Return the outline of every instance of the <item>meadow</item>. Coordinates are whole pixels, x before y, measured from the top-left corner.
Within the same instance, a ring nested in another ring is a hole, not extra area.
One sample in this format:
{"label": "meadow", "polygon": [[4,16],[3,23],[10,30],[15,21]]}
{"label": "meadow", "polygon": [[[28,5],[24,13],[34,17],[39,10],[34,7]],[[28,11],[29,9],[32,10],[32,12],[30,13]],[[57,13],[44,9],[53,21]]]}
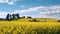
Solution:
{"label": "meadow", "polygon": [[[47,22],[28,22],[30,19],[20,19],[18,20],[6,21],[0,21],[0,34],[60,34],[60,23],[58,22],[55,21],[57,20],[47,19],[49,20],[46,19],[47,20],[44,19],[42,19],[41,20],[42,21],[46,20],[45,21]],[[41,19],[39,19],[36,20],[40,20]]]}

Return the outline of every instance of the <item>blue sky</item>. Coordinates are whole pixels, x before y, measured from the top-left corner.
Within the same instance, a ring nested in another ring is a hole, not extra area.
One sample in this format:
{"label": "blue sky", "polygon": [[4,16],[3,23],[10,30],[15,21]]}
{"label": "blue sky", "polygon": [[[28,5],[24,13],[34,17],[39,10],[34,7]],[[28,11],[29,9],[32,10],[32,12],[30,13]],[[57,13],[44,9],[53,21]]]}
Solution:
{"label": "blue sky", "polygon": [[60,13],[60,0],[0,0],[0,18],[5,18],[8,13],[12,14],[15,13],[19,13],[21,17],[22,16],[27,16],[25,17],[30,16],[36,18],[58,18],[59,20],[60,16],[59,17]]}

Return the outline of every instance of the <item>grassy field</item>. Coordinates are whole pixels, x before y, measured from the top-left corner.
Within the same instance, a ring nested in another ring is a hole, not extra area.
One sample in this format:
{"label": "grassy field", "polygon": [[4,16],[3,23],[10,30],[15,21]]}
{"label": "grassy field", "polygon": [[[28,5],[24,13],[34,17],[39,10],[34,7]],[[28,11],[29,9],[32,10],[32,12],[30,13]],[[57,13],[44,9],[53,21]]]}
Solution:
{"label": "grassy field", "polygon": [[[0,34],[60,34],[60,23],[58,22],[55,21],[57,20],[48,19],[47,21],[47,18],[46,21],[46,22],[27,22],[31,19],[18,19],[20,20],[8,21],[0,21]],[[41,19],[42,21],[44,21],[45,19]],[[39,19],[36,20],[41,20]]]}

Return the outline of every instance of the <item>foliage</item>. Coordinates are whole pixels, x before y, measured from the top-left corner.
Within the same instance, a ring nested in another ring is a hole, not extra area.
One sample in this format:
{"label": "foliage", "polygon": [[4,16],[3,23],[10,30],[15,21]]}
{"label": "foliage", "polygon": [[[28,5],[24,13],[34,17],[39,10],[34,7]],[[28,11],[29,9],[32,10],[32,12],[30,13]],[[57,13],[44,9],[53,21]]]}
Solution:
{"label": "foliage", "polygon": [[60,20],[57,21],[60,22]]}
{"label": "foliage", "polygon": [[29,20],[29,22],[40,22],[40,20],[32,19],[33,20]]}
{"label": "foliage", "polygon": [[33,18],[29,16],[28,16],[27,18]]}

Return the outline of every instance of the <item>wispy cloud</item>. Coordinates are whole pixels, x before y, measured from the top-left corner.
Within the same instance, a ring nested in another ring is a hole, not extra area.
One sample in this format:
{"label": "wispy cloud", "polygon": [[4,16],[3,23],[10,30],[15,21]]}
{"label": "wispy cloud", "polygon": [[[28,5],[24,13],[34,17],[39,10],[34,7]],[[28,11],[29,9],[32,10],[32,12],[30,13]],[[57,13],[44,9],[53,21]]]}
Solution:
{"label": "wispy cloud", "polygon": [[16,2],[20,0],[11,0],[7,3],[11,5],[12,5]]}
{"label": "wispy cloud", "polygon": [[0,12],[0,18],[6,18],[6,16],[8,13],[9,12],[1,11]]}
{"label": "wispy cloud", "polygon": [[0,3],[8,3],[6,4],[12,5],[16,2],[20,0],[0,0]]}
{"label": "wispy cloud", "polygon": [[12,2],[7,3],[10,5],[11,5],[15,4]]}
{"label": "wispy cloud", "polygon": [[55,18],[60,17],[60,16],[56,16],[59,15],[60,15],[60,5],[55,5],[57,6],[42,6],[31,8],[24,10],[15,10],[15,14],[16,12],[21,13],[28,13],[32,12],[34,15],[34,13],[38,13],[39,12],[38,16],[36,14],[36,17],[47,17],[50,18],[48,17]]}
{"label": "wispy cloud", "polygon": [[33,12],[44,9],[44,6],[40,6],[40,7],[28,8],[30,9],[22,10],[15,10],[17,13],[17,11],[22,13],[29,12]]}
{"label": "wispy cloud", "polygon": [[8,0],[0,0],[0,3],[8,3],[10,1]]}
{"label": "wispy cloud", "polygon": [[[55,5],[57,6],[42,6],[31,8],[24,10],[14,10],[16,11],[12,12],[12,14],[15,13],[13,14],[19,13],[21,17],[21,13],[22,15],[23,16],[28,16],[41,18],[56,18],[60,17],[59,14],[60,16],[60,5]],[[7,14],[9,12],[0,12],[1,13],[0,16],[1,18],[1,15],[6,13]]]}
{"label": "wispy cloud", "polygon": [[21,9],[22,8],[26,7],[24,5],[20,5]]}

